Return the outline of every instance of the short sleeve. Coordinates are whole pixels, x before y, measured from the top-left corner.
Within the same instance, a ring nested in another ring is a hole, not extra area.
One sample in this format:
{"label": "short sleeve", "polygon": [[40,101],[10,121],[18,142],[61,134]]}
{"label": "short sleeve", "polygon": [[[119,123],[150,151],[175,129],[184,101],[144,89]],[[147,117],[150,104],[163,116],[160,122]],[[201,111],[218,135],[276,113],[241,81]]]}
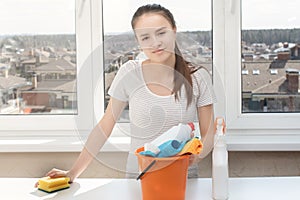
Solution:
{"label": "short sleeve", "polygon": [[128,65],[131,63],[126,63],[121,66],[113,80],[111,85],[108,91],[108,94],[112,97],[119,100],[124,102],[128,102],[129,96],[127,88],[126,82],[128,82],[128,73],[129,75]]}
{"label": "short sleeve", "polygon": [[209,73],[206,69],[202,68],[200,68],[200,69],[193,73],[193,92],[196,98],[195,97],[197,107],[200,107],[212,104],[217,102],[216,96],[214,91],[212,83],[212,79]]}

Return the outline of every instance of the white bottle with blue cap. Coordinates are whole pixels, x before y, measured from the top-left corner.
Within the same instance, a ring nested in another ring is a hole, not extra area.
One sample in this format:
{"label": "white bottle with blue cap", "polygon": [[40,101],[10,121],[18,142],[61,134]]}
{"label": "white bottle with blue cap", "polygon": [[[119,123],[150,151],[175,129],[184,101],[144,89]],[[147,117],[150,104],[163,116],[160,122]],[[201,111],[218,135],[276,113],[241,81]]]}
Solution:
{"label": "white bottle with blue cap", "polygon": [[159,147],[164,144],[168,142],[172,142],[177,141],[179,144],[184,143],[193,137],[193,132],[195,129],[194,125],[192,122],[187,124],[180,123],[176,126],[171,127],[171,128],[162,134],[152,141],[148,143],[145,143],[144,147],[145,151],[152,152],[154,156],[155,155],[159,154],[161,150],[160,149]]}

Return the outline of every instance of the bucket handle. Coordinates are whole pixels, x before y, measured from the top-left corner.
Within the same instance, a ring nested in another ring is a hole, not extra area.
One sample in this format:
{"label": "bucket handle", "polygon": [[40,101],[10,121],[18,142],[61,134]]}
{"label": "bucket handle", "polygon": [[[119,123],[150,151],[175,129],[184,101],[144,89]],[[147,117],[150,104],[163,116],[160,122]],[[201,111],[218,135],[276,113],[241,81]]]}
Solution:
{"label": "bucket handle", "polygon": [[141,179],[143,177],[141,176],[145,176],[144,175],[156,162],[156,160],[153,160],[139,175],[136,179],[137,180]]}

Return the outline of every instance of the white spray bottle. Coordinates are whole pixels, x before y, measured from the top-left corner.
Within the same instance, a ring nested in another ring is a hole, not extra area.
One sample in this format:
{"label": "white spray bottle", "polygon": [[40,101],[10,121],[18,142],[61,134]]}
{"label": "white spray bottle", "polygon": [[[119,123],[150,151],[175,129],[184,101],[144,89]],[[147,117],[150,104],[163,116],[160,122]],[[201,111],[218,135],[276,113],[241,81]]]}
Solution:
{"label": "white spray bottle", "polygon": [[229,179],[228,170],[228,154],[226,142],[224,136],[225,138],[224,132],[225,134],[225,123],[223,118],[216,118],[215,124],[216,128],[216,131],[214,143],[215,144],[212,155],[212,195],[214,200],[224,200],[228,199],[228,177]]}

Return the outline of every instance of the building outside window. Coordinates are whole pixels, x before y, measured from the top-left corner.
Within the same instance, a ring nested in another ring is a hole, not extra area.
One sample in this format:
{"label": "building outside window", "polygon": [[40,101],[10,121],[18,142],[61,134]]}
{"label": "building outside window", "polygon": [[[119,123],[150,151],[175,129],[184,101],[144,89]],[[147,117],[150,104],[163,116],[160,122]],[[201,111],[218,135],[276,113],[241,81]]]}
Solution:
{"label": "building outside window", "polygon": [[[75,22],[75,1],[70,0],[56,1],[23,1],[17,0],[9,1],[5,0],[1,1],[0,14],[0,25],[1,29],[0,36],[0,115],[15,114],[77,114],[76,63],[76,45]],[[65,104],[69,106],[62,106]]]}
{"label": "building outside window", "polygon": [[299,21],[300,15],[297,9],[299,2],[287,2],[276,0],[272,1],[243,0],[241,13],[242,23],[241,44],[242,62],[241,64],[243,73],[246,70],[253,71],[253,73],[243,74],[242,79],[242,113],[248,113],[273,112],[277,113],[300,112],[299,76],[300,66],[300,25]]}

